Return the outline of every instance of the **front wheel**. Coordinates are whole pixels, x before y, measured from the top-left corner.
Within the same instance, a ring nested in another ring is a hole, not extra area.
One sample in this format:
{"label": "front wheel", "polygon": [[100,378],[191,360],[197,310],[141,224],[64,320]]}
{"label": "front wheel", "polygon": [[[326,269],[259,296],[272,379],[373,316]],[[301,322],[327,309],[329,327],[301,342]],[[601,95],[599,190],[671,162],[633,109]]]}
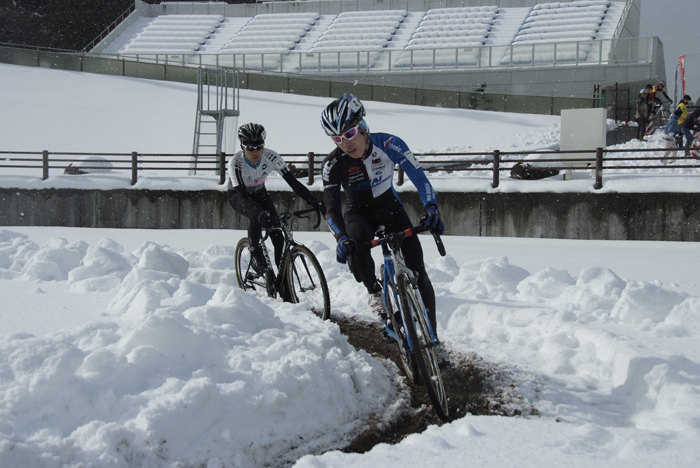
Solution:
{"label": "front wheel", "polygon": [[442,380],[441,373],[436,356],[434,343],[430,335],[429,326],[423,310],[423,303],[416,294],[406,275],[401,275],[398,279],[398,290],[402,308],[405,315],[404,319],[407,333],[419,373],[438,417],[443,421],[448,422],[449,409],[447,401],[447,397]]}
{"label": "front wheel", "polygon": [[401,317],[401,310],[399,301],[397,296],[396,287],[392,278],[384,275],[384,264],[380,269],[380,275],[385,283],[384,292],[385,302],[388,318],[398,346],[400,358],[406,375],[411,382],[418,382],[418,377],[416,363],[408,345]]}
{"label": "front wheel", "polygon": [[323,320],[330,319],[330,299],[328,287],[325,276],[317,259],[309,249],[302,245],[296,245],[291,248],[286,274],[292,303],[305,303],[311,311]]}

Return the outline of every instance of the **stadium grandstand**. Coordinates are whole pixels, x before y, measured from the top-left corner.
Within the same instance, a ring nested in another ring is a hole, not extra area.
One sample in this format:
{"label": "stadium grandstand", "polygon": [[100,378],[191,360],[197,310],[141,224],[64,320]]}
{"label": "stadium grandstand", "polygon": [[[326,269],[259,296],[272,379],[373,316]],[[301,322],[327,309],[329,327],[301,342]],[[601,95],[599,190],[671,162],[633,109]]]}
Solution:
{"label": "stadium grandstand", "polygon": [[553,2],[538,0],[334,0],[280,1],[254,3],[137,1],[79,54],[21,51],[4,46],[0,59],[8,63],[31,64],[94,72],[196,82],[202,69],[235,70],[243,88],[327,96],[339,94],[352,86],[352,91],[362,98],[439,106],[556,114],[563,108],[607,107],[611,118],[628,119],[639,88],[665,80],[663,46],[657,37],[639,37],[641,0],[578,0]]}
{"label": "stadium grandstand", "polygon": [[639,36],[640,0],[580,0],[551,2],[536,0],[330,0],[233,4],[221,2],[171,2],[147,3],[136,0],[133,11],[116,27],[85,50],[88,54],[195,67],[227,67],[254,74],[294,76],[368,85],[388,85],[401,88],[483,93],[507,96],[588,98],[594,106],[603,90],[616,91],[618,100],[649,83],[665,80],[663,48],[658,38]]}

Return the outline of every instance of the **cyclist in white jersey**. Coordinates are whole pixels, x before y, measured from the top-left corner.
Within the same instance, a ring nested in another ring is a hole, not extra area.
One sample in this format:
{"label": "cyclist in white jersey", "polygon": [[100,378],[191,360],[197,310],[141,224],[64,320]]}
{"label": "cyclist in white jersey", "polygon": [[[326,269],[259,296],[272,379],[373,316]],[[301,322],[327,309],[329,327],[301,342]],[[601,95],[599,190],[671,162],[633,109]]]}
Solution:
{"label": "cyclist in white jersey", "polygon": [[[274,171],[279,172],[295,193],[312,206],[319,209],[325,216],[325,205],[311,194],[307,187],[297,180],[282,157],[277,152],[265,147],[266,131],[262,125],[255,123],[247,123],[238,128],[238,138],[241,144],[241,150],[235,154],[228,164],[228,201],[235,210],[249,218],[248,236],[251,246],[257,246],[262,236],[262,228],[281,227],[275,206],[265,186],[266,178]],[[274,246],[276,264],[279,265],[284,239],[280,230],[272,230],[269,235]],[[252,249],[253,267],[259,275],[264,273],[264,261],[262,252]]]}

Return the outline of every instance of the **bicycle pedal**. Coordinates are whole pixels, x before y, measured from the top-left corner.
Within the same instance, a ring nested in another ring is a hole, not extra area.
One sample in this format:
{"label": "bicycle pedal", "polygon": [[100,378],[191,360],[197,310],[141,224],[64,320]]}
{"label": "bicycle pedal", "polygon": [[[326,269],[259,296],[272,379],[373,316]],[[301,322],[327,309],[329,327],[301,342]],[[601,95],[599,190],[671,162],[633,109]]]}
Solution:
{"label": "bicycle pedal", "polygon": [[385,330],[382,330],[381,335],[381,339],[386,343],[395,343],[395,339]]}

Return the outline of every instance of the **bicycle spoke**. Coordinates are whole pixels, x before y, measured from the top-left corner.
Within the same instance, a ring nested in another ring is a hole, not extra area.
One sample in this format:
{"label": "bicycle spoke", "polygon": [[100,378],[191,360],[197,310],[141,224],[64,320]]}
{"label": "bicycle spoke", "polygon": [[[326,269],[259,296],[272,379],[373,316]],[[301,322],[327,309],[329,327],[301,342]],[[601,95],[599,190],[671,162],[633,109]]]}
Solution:
{"label": "bicycle spoke", "polygon": [[292,302],[297,303],[305,303],[312,312],[324,320],[330,318],[330,297],[327,284],[324,273],[312,252],[302,245],[295,245],[290,251],[290,256],[287,268],[287,280]]}
{"label": "bicycle spoke", "polygon": [[266,279],[264,275],[258,278],[251,265],[251,255],[249,250],[250,244],[248,238],[243,238],[237,244],[235,252],[235,268],[238,285],[241,289],[254,291],[261,295],[267,295]]}
{"label": "bicycle spoke", "polygon": [[416,382],[417,378],[417,370],[415,361],[409,348],[401,318],[401,314],[399,304],[396,297],[396,288],[391,279],[391,283],[385,290],[387,313],[395,335],[397,339],[397,344],[399,348],[399,352],[402,363],[407,376],[411,381]]}
{"label": "bicycle spoke", "polygon": [[434,343],[430,335],[427,319],[424,314],[424,307],[420,298],[413,289],[408,279],[404,274],[398,277],[398,290],[404,316],[408,338],[411,343],[413,352],[419,373],[438,417],[444,421],[448,421],[449,409],[440,371],[435,353]]}

